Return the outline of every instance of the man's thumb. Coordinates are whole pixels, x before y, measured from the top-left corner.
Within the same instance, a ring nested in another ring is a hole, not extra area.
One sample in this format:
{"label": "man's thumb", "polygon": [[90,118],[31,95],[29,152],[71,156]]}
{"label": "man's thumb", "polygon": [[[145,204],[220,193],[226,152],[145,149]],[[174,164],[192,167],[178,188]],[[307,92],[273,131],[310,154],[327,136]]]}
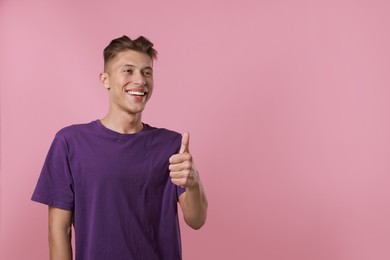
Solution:
{"label": "man's thumb", "polygon": [[179,153],[181,154],[185,153],[189,153],[189,137],[190,137],[188,132],[185,132],[182,136],[182,140],[180,149]]}

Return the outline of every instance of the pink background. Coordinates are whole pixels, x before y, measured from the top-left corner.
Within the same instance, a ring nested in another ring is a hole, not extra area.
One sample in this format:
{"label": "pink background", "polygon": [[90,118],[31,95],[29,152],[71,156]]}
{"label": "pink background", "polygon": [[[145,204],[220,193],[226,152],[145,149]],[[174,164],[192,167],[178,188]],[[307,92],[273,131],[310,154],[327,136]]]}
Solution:
{"label": "pink background", "polygon": [[111,39],[126,34],[133,38],[143,34],[153,40],[160,54],[155,66],[155,91],[143,120],[153,125],[191,133],[191,148],[207,190],[210,204],[208,222],[201,231],[193,231],[182,225],[183,251],[185,260],[214,259],[321,260],[386,260],[390,259],[390,34],[390,2],[385,0],[327,1],[280,0],[226,1],[41,1],[0,0],[1,165],[1,260],[48,259],[47,240],[47,208],[29,200],[49,146],[56,131],[68,124],[86,122],[103,117],[108,107],[107,93],[98,83],[98,75],[102,68],[102,51]]}

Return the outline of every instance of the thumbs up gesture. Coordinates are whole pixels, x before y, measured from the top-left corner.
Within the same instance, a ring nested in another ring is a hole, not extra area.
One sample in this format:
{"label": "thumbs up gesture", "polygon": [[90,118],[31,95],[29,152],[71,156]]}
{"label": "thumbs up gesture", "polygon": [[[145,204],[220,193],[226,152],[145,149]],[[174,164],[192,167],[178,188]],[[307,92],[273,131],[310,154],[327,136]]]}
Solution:
{"label": "thumbs up gesture", "polygon": [[170,164],[169,167],[171,180],[175,185],[184,187],[188,188],[198,184],[199,180],[198,173],[194,165],[192,157],[189,151],[189,136],[190,138],[188,131],[182,135],[182,140],[181,147],[179,153],[171,156],[169,160]]}

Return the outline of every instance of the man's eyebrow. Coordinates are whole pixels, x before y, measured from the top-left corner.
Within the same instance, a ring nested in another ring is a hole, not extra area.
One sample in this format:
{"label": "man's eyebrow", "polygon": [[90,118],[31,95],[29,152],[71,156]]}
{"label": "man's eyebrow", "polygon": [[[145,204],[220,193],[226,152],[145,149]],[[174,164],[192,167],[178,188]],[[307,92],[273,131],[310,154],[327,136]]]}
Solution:
{"label": "man's eyebrow", "polygon": [[[137,67],[131,64],[126,64],[122,66],[125,67]],[[142,70],[149,69],[149,70],[153,70],[153,68],[149,66],[142,68]]]}

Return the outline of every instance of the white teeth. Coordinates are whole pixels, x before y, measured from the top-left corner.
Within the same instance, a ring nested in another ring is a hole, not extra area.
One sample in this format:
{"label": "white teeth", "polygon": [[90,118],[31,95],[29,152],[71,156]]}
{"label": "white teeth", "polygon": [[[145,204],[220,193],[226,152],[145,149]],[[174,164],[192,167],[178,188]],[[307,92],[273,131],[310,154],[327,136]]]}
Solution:
{"label": "white teeth", "polygon": [[137,91],[127,91],[127,93],[131,94],[129,95],[143,96],[147,93],[143,92]]}

